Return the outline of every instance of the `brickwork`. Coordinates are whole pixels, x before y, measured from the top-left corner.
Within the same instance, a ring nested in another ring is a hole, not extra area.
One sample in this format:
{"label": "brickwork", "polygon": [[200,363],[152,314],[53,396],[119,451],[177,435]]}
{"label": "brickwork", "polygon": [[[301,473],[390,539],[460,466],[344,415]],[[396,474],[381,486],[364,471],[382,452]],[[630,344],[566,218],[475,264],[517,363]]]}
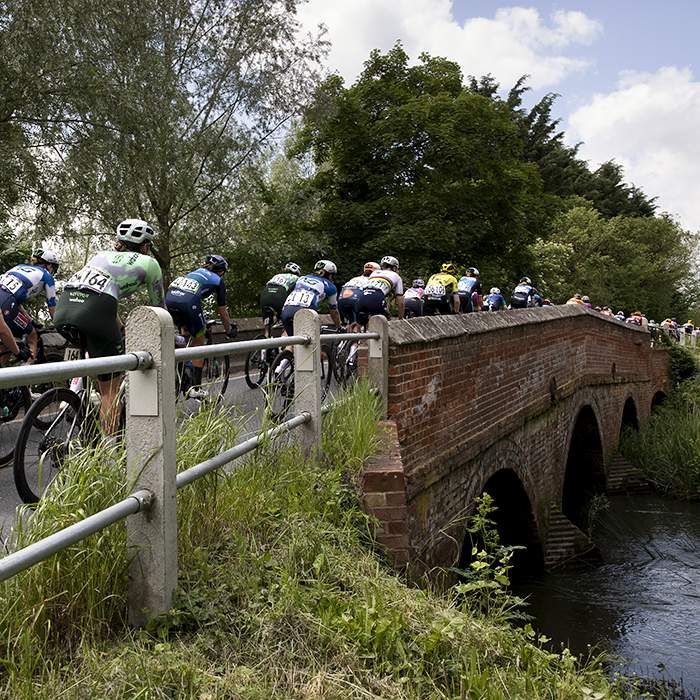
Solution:
{"label": "brickwork", "polygon": [[[625,402],[632,397],[641,426],[648,419],[654,394],[668,391],[668,359],[666,351],[650,348],[648,333],[578,306],[561,306],[549,308],[419,319],[389,323],[390,346],[388,412],[396,432],[395,455],[390,471],[394,485],[404,481],[408,559],[431,565],[453,565],[461,547],[462,521],[489,477],[502,468],[514,470],[530,499],[542,542],[546,541],[550,509],[560,505],[569,446],[580,409],[590,405],[596,417],[606,468],[617,445]],[[378,504],[378,492],[374,490],[371,498]],[[400,560],[406,556],[402,539]]]}

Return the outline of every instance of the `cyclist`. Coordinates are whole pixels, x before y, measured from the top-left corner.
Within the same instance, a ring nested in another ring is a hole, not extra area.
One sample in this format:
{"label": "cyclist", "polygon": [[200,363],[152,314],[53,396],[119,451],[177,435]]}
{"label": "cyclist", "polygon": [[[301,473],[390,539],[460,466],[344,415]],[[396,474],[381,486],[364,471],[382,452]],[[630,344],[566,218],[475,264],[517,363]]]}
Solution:
{"label": "cyclist", "polygon": [[[31,257],[30,264],[14,266],[0,277],[0,308],[3,322],[0,326],[0,342],[18,356],[32,362],[36,356],[38,337],[32,321],[23,306],[23,302],[36,296],[44,291],[50,316],[53,319],[57,302],[54,277],[58,271],[60,262],[57,254],[49,250],[36,249]],[[19,351],[14,338],[21,338],[23,334],[28,334],[29,352]]]}
{"label": "cyclist", "polygon": [[404,299],[405,315],[409,316],[419,317],[423,316],[423,296],[425,289],[425,283],[423,279],[418,278],[412,281],[412,286],[404,293]]}
{"label": "cyclist", "polygon": [[475,311],[475,307],[474,302],[476,302],[476,307],[479,311],[483,310],[482,299],[482,282],[478,280],[479,270],[473,267],[469,267],[466,272],[466,275],[459,279],[458,284],[458,290],[460,302],[459,307],[460,313],[470,313]]}
{"label": "cyclist", "polygon": [[355,321],[355,309],[356,303],[366,286],[372,273],[380,269],[379,263],[370,261],[365,263],[362,275],[351,278],[342,288],[338,300],[338,310],[343,323],[350,327],[350,332],[359,332],[360,326]]}
{"label": "cyclist", "polygon": [[337,305],[337,289],[333,281],[334,276],[337,272],[337,268],[333,261],[322,259],[315,264],[313,273],[299,277],[294,289],[288,296],[282,309],[281,318],[284,329],[283,336],[293,335],[293,317],[301,308],[310,308],[318,312],[318,305],[324,298],[328,300],[331,318],[337,329],[341,328],[341,320]]}
{"label": "cyclist", "polygon": [[294,288],[302,270],[299,265],[293,262],[288,262],[281,273],[277,274],[267,282],[260,296],[260,304],[265,336],[270,337],[272,325],[280,318],[282,309],[288,295]]}
{"label": "cyclist", "polygon": [[[202,267],[174,280],[170,285],[165,296],[165,304],[177,324],[189,334],[191,346],[203,346],[205,342],[206,322],[202,308],[202,300],[216,294],[218,313],[228,338],[235,338],[237,334],[237,324],[231,322],[226,305],[226,286],[223,278],[229,267],[227,262],[221,255],[209,255]],[[201,386],[204,358],[193,360],[193,384],[188,393],[189,398],[206,398],[208,392]]]}
{"label": "cyclist", "polygon": [[510,304],[511,308],[524,308],[535,305],[534,298],[538,291],[532,286],[531,280],[527,277],[522,277],[519,283],[514,290],[512,295]]}
{"label": "cyclist", "polygon": [[404,297],[403,282],[397,271],[399,267],[399,260],[393,256],[384,256],[380,262],[380,269],[372,272],[366,285],[355,305],[356,321],[360,326],[366,326],[372,315],[382,314],[388,319],[391,315],[386,301],[388,294],[393,293],[397,301],[398,317],[401,321],[404,316]]}
{"label": "cyclist", "polygon": [[506,302],[503,296],[502,296],[498,287],[492,287],[488,295],[484,297],[483,302],[484,307],[489,311],[497,311],[506,308]]}
{"label": "cyclist", "polygon": [[[156,260],[148,256],[154,235],[153,230],[147,222],[139,219],[129,219],[120,223],[116,231],[115,249],[98,253],[80,270],[69,279],[56,307],[54,322],[58,331],[68,339],[73,339],[72,326],[84,333],[87,351],[92,359],[123,354],[124,350],[123,340],[124,326],[118,314],[118,299],[132,295],[140,286],[146,286],[151,304],[164,308],[162,272]],[[117,432],[120,412],[118,397],[120,376],[109,373],[98,376],[101,399],[100,423],[105,436],[112,436]]]}
{"label": "cyclist", "polygon": [[458,291],[458,282],[454,275],[456,269],[453,263],[443,263],[440,272],[431,276],[425,289],[424,298],[424,315],[432,316],[437,312],[442,315],[446,315],[460,312],[460,299]]}
{"label": "cyclist", "polygon": [[568,305],[584,305],[584,301],[582,299],[580,294],[579,293],[575,293],[566,303]]}

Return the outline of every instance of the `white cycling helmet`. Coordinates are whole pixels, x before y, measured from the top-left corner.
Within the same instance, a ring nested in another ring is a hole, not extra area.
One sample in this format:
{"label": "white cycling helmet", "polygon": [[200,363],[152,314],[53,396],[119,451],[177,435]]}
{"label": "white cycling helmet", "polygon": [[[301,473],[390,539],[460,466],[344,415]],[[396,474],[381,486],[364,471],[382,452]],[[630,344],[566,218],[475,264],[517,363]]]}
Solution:
{"label": "white cycling helmet", "polygon": [[398,259],[393,256],[386,256],[381,259],[381,264],[384,264],[388,266],[393,267],[397,269],[399,268],[399,263]]}
{"label": "white cycling helmet", "polygon": [[380,269],[380,264],[372,261],[370,261],[365,263],[364,267],[364,271],[371,271],[369,272],[375,271]]}
{"label": "white cycling helmet", "polygon": [[289,262],[284,266],[284,271],[298,276],[301,275],[301,269],[299,265],[293,262]]}
{"label": "white cycling helmet", "polygon": [[154,235],[152,227],[145,221],[138,219],[129,219],[121,222],[117,228],[117,240],[124,242],[133,243],[139,246],[153,241]]}
{"label": "white cycling helmet", "polygon": [[480,276],[479,275],[479,271],[478,269],[474,267],[469,267],[471,268],[468,268],[467,272],[476,277]]}
{"label": "white cycling helmet", "polygon": [[317,261],[314,267],[314,271],[319,271],[323,270],[328,274],[337,274],[337,268],[335,264],[329,260],[323,259],[318,261]]}
{"label": "white cycling helmet", "polygon": [[32,253],[32,257],[33,257],[46,264],[50,264],[54,265],[57,270],[61,262],[60,261],[59,256],[55,252],[39,248]]}
{"label": "white cycling helmet", "polygon": [[494,287],[490,289],[490,294],[497,295],[501,294],[500,293],[500,289],[496,287]]}

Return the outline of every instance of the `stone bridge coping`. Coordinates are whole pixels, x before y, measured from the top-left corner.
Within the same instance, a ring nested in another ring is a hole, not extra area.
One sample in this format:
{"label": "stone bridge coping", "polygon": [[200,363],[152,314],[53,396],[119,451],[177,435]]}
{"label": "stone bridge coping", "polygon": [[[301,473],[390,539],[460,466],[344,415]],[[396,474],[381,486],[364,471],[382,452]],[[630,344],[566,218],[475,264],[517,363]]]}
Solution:
{"label": "stone bridge coping", "polygon": [[458,315],[423,317],[402,321],[392,321],[389,325],[389,336],[390,344],[399,346],[420,343],[427,343],[458,336],[491,332],[499,329],[558,321],[564,318],[585,315],[595,318],[598,322],[615,324],[630,331],[648,336],[650,331],[634,324],[629,324],[579,305],[570,304],[547,307],[473,313]]}

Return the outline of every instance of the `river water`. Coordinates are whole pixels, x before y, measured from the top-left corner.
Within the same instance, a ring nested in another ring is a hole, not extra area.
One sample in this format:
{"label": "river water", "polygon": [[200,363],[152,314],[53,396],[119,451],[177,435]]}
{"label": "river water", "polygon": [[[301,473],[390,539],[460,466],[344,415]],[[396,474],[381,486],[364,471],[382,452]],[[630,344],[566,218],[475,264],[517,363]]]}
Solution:
{"label": "river water", "polygon": [[700,504],[673,501],[653,495],[611,496],[609,509],[601,514],[594,530],[594,539],[602,554],[602,564],[579,567],[575,570],[550,572],[516,587],[514,593],[528,597],[529,606],[524,610],[534,617],[533,626],[552,640],[554,648],[559,649],[562,642],[568,645],[574,654],[586,653],[589,646],[606,650],[626,660],[619,666],[629,672],[684,682],[684,687],[700,692]]}

